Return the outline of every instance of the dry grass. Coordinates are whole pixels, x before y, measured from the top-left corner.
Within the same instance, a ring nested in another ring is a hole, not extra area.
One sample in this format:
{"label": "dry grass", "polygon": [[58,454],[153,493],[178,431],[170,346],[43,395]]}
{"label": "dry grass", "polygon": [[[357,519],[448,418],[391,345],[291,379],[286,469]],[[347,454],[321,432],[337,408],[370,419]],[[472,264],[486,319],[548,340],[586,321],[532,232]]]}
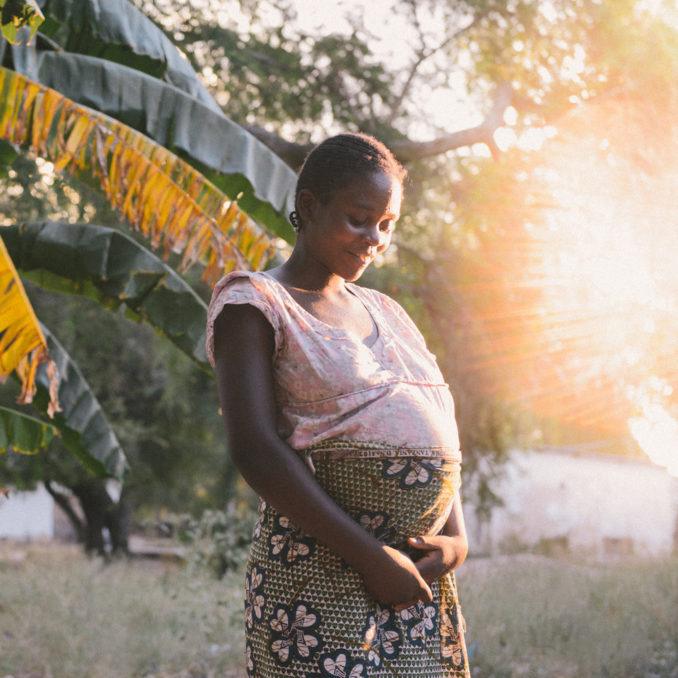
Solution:
{"label": "dry grass", "polygon": [[[242,677],[242,574],[234,573],[220,582],[193,576],[176,567],[148,561],[117,562],[110,565],[85,558],[75,547],[31,545],[9,548],[0,544],[0,676],[19,678],[114,678],[140,677]],[[678,560],[650,562],[630,561],[607,566],[578,564],[535,556],[515,556],[486,560],[470,560],[457,575],[467,624],[474,678],[533,676],[556,678],[678,678]],[[27,556],[13,561],[9,553]]]}
{"label": "dry grass", "polygon": [[0,676],[51,676],[55,678],[106,678],[136,676],[231,676],[240,678],[241,655],[244,638],[240,627],[242,582],[240,572],[220,581],[190,578],[182,570],[152,561],[123,561],[105,565],[101,560],[85,558],[77,548],[32,548],[21,565],[0,565]]}
{"label": "dry grass", "polygon": [[584,565],[532,555],[522,555],[467,562],[458,575],[461,600],[468,626],[468,637],[475,677],[511,678],[520,676],[558,678],[678,678],[678,558],[656,561],[628,560],[606,565]]}

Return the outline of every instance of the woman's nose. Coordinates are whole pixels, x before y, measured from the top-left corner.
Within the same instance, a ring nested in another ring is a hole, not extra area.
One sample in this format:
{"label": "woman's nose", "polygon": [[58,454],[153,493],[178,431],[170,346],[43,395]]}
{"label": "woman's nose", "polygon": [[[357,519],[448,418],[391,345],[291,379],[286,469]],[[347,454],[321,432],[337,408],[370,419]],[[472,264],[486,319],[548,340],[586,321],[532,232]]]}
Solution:
{"label": "woman's nose", "polygon": [[380,242],[380,237],[379,224],[374,225],[369,227],[368,228],[365,233],[365,240],[373,246],[377,246]]}

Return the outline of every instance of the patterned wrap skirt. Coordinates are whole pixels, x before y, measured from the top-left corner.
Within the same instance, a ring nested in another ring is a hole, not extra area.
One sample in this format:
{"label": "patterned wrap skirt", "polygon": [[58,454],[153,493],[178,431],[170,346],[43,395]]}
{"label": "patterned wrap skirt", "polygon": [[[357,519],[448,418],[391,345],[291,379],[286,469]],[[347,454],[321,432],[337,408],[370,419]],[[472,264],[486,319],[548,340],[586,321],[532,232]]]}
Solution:
{"label": "patterned wrap skirt", "polygon": [[[400,611],[379,604],[368,595],[358,573],[325,545],[302,533],[288,518],[261,499],[246,571],[245,591],[246,661],[248,676],[259,678],[363,678],[410,677],[425,678],[470,677],[461,611],[453,572],[432,583],[433,602],[421,602]],[[453,499],[460,486],[460,463],[437,450],[401,450],[365,443],[334,440],[302,451],[324,490],[365,529],[382,542],[399,549],[416,559],[425,553],[406,544],[409,536],[439,533]]]}

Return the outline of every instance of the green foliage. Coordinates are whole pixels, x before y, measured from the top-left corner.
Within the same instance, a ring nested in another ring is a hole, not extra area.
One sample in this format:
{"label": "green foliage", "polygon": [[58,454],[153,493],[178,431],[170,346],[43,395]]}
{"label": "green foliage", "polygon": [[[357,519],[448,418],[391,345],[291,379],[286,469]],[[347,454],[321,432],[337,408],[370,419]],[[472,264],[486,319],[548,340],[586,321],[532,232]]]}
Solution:
{"label": "green foliage", "polygon": [[41,31],[66,52],[88,55],[124,65],[168,83],[192,96],[216,112],[220,110],[199,79],[179,51],[159,28],[146,16],[127,0],[46,0],[42,6],[47,19]]}
{"label": "green foliage", "polygon": [[[172,101],[184,101],[181,91],[215,108],[177,52],[182,49],[219,103],[237,123],[260,125],[302,144],[342,129],[359,129],[377,134],[387,143],[410,136],[425,138],[459,129],[453,115],[443,129],[435,129],[423,104],[432,93],[464,86],[479,115],[490,107],[489,94],[499,82],[512,82],[516,133],[558,120],[573,108],[606,95],[632,92],[658,104],[674,95],[676,36],[673,28],[640,12],[636,2],[497,0],[416,3],[394,0],[391,10],[419,29],[420,44],[410,44],[411,69],[377,55],[374,38],[359,15],[349,17],[351,31],[318,34],[300,29],[291,2],[240,2],[238,23],[218,3],[134,0],[148,18],[125,2],[104,3],[93,0],[47,1],[44,33],[67,53],[38,53],[43,78],[63,79],[51,65],[73,64],[73,87],[88,95],[77,79],[77,69],[104,59],[116,68],[95,66],[88,72],[117,77],[133,68],[141,74],[124,79],[141,87],[152,76],[181,90],[155,88]],[[472,149],[411,162],[404,207],[388,266],[369,271],[362,282],[391,294],[403,303],[423,331],[454,394],[465,462],[465,490],[474,487],[481,513],[498,501],[492,485],[509,448],[539,430],[543,440],[563,442],[577,434],[506,404],[517,376],[537,382],[539,366],[492,363],[498,350],[492,321],[497,309],[538,303],[538,290],[521,286],[530,253],[522,249],[526,222],[538,225],[549,198],[541,194],[532,174],[533,154],[514,149],[493,161]],[[168,505],[192,511],[218,505],[225,487],[233,492],[235,472],[227,464],[213,384],[193,374],[194,365],[147,337],[140,328],[124,323],[124,343],[102,317],[69,305],[69,311],[98,328],[117,356],[135,356],[130,364],[101,358],[95,341],[73,330],[73,341],[84,348],[93,380],[101,374],[102,402],[114,410],[113,420],[138,467],[130,478],[141,507]],[[4,186],[21,193],[13,196],[0,189],[0,212],[25,211],[11,222],[49,218],[83,222],[107,211],[78,183],[44,185],[25,158],[17,158]],[[151,133],[167,140],[206,173],[219,168],[198,157],[196,135],[212,140],[215,134],[189,130],[190,149],[172,140],[171,118],[154,108],[164,122]],[[128,103],[120,109],[146,131],[152,129],[144,114]],[[128,385],[148,414],[145,418],[125,391]],[[137,93],[128,97],[145,110],[149,102]],[[125,229],[109,214],[98,222]],[[530,349],[530,334],[519,348]],[[94,7],[105,14],[99,25]],[[138,383],[145,374],[147,392]],[[422,20],[434,15],[434,25]],[[22,52],[13,50],[19,64]]]}
{"label": "green foliage", "polygon": [[[237,473],[229,462],[213,379],[206,371],[196,368],[196,363],[144,324],[131,321],[122,306],[117,310],[107,309],[84,296],[77,297],[44,291],[27,280],[27,291],[38,316],[51,328],[71,355],[77,355],[79,367],[89,383],[125,451],[130,467],[125,477],[125,491],[131,507],[141,517],[162,509],[199,514],[203,509],[221,507],[224,498],[245,491],[236,484]],[[48,216],[66,221],[89,220],[121,229],[125,227],[98,194],[78,182],[50,175],[43,164],[19,155],[14,162],[8,177],[0,180],[0,214],[10,215],[17,221],[42,221]],[[30,488],[41,479],[52,479],[70,488],[88,476],[81,465],[73,460],[58,439],[45,452],[29,458],[5,456],[0,467],[0,482]],[[0,403],[11,407],[16,396],[14,380],[9,380],[0,391]],[[209,295],[209,289],[197,280],[197,273],[189,280],[203,296]]]}
{"label": "green foliage", "polygon": [[[319,35],[299,30],[294,12],[288,3],[276,3],[275,12],[279,13],[279,22],[268,23],[265,8],[257,3],[241,3],[240,9],[249,19],[253,30],[239,30],[217,18],[218,8],[205,3],[149,2],[138,0],[137,4],[150,16],[170,30],[174,40],[187,53],[197,72],[210,75],[214,95],[233,119],[242,124],[266,123],[275,128],[292,124],[297,131],[296,142],[318,139],[329,126],[393,135],[393,130],[382,122],[383,114],[396,98],[391,76],[387,68],[372,54],[370,33],[355,20],[355,30],[348,35],[335,33]],[[226,87],[215,87],[216,83],[226,83]]]}
{"label": "green foliage", "polygon": [[53,426],[21,412],[0,406],[0,455],[10,450],[17,453],[28,454],[34,454],[47,447],[54,436],[58,434],[58,430]]}
{"label": "green foliage", "polygon": [[170,515],[162,521],[180,541],[189,546],[188,561],[192,570],[203,570],[220,579],[228,572],[242,568],[247,558],[256,516],[254,512],[245,505],[239,505],[231,500],[224,510],[206,510],[196,519],[187,514]]}
{"label": "green foliage", "polygon": [[[109,475],[121,480],[127,466],[126,458],[113,429],[110,425],[103,410],[80,369],[53,334],[44,324],[40,325],[47,341],[49,354],[56,365],[60,376],[58,390],[58,397],[61,411],[55,413],[51,420],[60,431],[65,447],[90,471],[98,475]],[[49,379],[45,365],[41,364],[38,369],[36,377],[37,392],[34,398],[33,407],[46,413],[49,402]]]}
{"label": "green foliage", "polygon": [[183,278],[151,252],[125,234],[113,229],[92,224],[73,224],[61,222],[45,221],[4,227],[3,237],[14,264],[27,278],[47,289],[86,296],[111,309],[124,305],[128,309],[130,317],[147,322],[211,374],[207,363],[205,351],[205,327],[207,306]]}
{"label": "green foliage", "polygon": [[[89,381],[128,458],[129,469],[125,476],[126,496],[141,516],[163,508],[197,514],[204,509],[218,507],[235,492],[235,477],[229,463],[213,380],[207,372],[197,369],[193,361],[146,325],[125,319],[122,309],[112,312],[84,298],[53,294],[40,290],[30,283],[29,294],[39,316],[49,323],[72,355],[78,354],[78,365]],[[82,475],[70,467],[66,470],[72,484]],[[64,467],[50,453],[49,462]]]}
{"label": "green foliage", "polygon": [[[9,166],[13,163],[17,156],[17,153],[10,143],[4,141],[0,141],[0,178],[3,178],[7,175]],[[0,63],[1,61],[1,53],[0,55]]]}
{"label": "green foliage", "polygon": [[86,55],[47,51],[37,51],[35,47],[15,47],[12,52],[15,70],[59,92],[72,100],[106,114],[141,132],[183,159],[232,199],[238,198],[238,204],[252,219],[267,227],[272,233],[293,241],[293,231],[285,216],[293,203],[295,175],[287,165],[241,127],[188,94],[151,76],[123,65]]}
{"label": "green foliage", "polygon": [[[46,219],[76,222],[92,221],[127,231],[125,224],[120,222],[120,218],[95,190],[71,176],[67,178],[53,174],[51,165],[42,160],[16,153],[9,144],[7,156],[2,155],[3,148],[0,144],[0,159],[7,158],[7,164],[3,167],[4,173],[0,178],[0,223],[3,227],[22,222],[42,221]],[[135,237],[134,232],[129,232],[130,236]]]}
{"label": "green foliage", "polygon": [[10,43],[16,42],[19,36],[19,30],[24,27],[28,27],[29,33],[29,40],[34,36],[38,29],[44,18],[35,0],[0,0],[0,26],[2,34]]}

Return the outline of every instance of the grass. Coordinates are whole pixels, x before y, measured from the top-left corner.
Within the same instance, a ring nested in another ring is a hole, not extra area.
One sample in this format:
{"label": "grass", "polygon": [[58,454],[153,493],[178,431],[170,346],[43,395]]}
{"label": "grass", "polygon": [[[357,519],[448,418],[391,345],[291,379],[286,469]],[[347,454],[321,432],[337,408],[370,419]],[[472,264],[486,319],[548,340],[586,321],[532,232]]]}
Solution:
{"label": "grass", "polygon": [[[10,562],[0,544],[0,676],[18,678],[115,678],[119,677],[198,678],[243,676],[242,577],[240,571],[217,581],[155,562],[123,561],[108,565],[84,557],[74,546],[14,546],[28,556],[21,562]],[[556,678],[678,678],[678,560],[626,561],[611,565],[580,565],[567,561],[527,555],[468,561],[458,574],[474,678],[533,676]]]}
{"label": "grass", "polygon": [[140,676],[184,676],[194,678],[202,676],[242,676],[241,659],[244,635],[240,625],[242,606],[240,572],[218,581],[207,578],[191,578],[184,572],[155,562],[121,561],[106,565],[99,559],[86,559],[77,549],[31,549],[28,557],[20,566],[0,567],[0,677],[104,678]]}
{"label": "grass", "polygon": [[656,561],[628,560],[606,565],[584,565],[537,556],[524,555],[472,562],[470,568],[461,570],[458,577],[461,600],[468,626],[467,639],[475,676],[510,677],[519,676],[561,678],[599,677],[604,678],[678,678],[678,558]]}

